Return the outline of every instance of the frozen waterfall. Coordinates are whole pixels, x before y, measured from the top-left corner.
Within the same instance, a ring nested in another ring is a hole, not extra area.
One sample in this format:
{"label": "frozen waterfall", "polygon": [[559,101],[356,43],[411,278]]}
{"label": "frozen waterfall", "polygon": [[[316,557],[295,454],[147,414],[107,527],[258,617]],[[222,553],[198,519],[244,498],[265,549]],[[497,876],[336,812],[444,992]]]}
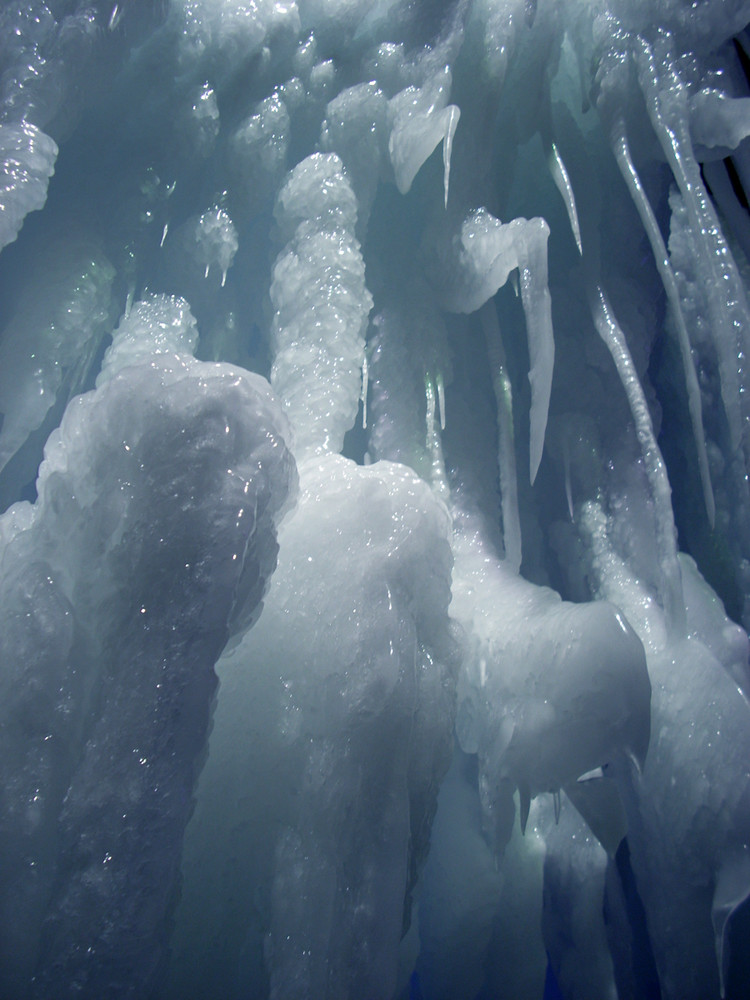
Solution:
{"label": "frozen waterfall", "polygon": [[742,1000],[750,988],[750,0],[7,0],[0,12],[0,1000]]}

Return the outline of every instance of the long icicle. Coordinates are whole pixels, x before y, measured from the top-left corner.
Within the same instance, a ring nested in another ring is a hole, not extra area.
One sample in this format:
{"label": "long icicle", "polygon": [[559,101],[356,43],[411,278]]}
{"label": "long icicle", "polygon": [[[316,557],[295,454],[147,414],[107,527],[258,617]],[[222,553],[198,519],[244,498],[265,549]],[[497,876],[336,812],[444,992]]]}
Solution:
{"label": "long icicle", "polygon": [[623,121],[619,120],[612,129],[611,136],[613,151],[621,173],[630,193],[650,242],[655,262],[663,284],[676,326],[687,392],[690,417],[698,458],[704,502],[710,525],[713,530],[715,519],[715,504],[710,475],[702,413],[701,395],[692,355],[690,340],[683,313],[675,276],[659,226],[632,159]]}
{"label": "long icicle", "polygon": [[513,409],[511,383],[507,371],[507,363],[494,301],[490,300],[480,309],[480,319],[486,342],[497,409],[498,457],[505,559],[515,572],[519,572],[522,559],[522,538],[519,512],[513,426]]}
{"label": "long icicle", "polygon": [[663,459],[657,443],[647,403],[623,331],[619,326],[601,286],[597,286],[590,296],[590,308],[597,331],[610,352],[628,400],[654,501],[658,555],[662,576],[662,598],[669,631],[674,636],[684,636],[686,631],[685,608],[680,568],[677,553],[675,525],[671,503],[671,489]]}
{"label": "long icicle", "polygon": [[547,243],[550,228],[542,218],[529,221],[534,228],[527,231],[518,246],[518,267],[521,298],[526,323],[530,362],[529,379],[531,388],[530,427],[530,482],[534,483],[542,457],[548,417],[554,366],[555,349],[548,276]]}

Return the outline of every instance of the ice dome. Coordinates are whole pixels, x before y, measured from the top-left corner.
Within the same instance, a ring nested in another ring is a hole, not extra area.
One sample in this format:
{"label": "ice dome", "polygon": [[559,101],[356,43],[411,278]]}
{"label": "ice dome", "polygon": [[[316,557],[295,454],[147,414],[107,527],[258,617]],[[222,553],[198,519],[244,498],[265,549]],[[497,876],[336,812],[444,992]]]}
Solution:
{"label": "ice dome", "polygon": [[0,999],[14,1000],[735,1000],[750,997],[750,496],[750,0],[32,0],[0,8]]}

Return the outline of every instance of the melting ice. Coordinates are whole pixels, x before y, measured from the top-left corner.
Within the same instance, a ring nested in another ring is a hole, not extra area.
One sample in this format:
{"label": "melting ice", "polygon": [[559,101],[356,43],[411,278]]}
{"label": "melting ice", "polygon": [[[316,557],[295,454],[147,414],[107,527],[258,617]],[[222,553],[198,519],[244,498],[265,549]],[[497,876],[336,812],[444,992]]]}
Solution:
{"label": "melting ice", "polygon": [[750,309],[750,0],[460,0],[50,1],[2,5],[0,29],[0,996],[9,1000],[263,998],[278,1000],[604,1000],[746,998],[750,979],[750,488]]}

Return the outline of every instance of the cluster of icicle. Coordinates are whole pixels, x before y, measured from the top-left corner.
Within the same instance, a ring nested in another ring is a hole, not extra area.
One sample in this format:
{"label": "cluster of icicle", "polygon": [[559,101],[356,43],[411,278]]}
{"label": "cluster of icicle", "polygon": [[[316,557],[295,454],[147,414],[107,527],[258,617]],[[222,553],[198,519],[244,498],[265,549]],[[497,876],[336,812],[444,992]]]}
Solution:
{"label": "cluster of icicle", "polygon": [[748,0],[456,0],[448,5],[366,0],[208,0],[107,4],[6,5],[0,15],[0,287],[0,502],[0,994],[21,1000],[116,997],[432,1000],[524,998],[705,1000],[746,995],[750,861],[750,673],[746,629],[750,623],[750,317],[746,285],[750,269],[750,49]]}

